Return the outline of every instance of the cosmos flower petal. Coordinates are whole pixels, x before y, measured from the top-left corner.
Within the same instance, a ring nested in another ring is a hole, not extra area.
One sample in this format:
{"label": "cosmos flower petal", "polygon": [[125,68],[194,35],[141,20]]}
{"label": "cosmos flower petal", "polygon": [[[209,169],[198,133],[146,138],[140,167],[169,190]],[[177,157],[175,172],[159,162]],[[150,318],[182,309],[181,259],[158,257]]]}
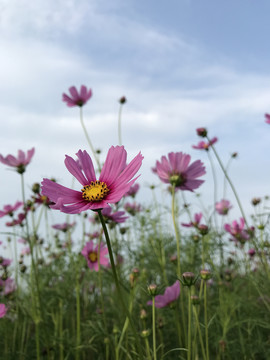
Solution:
{"label": "cosmos flower petal", "polygon": [[70,203],[77,202],[82,200],[82,197],[81,192],[74,190],[68,188],[56,183],[55,182],[48,179],[44,179],[41,184],[42,184],[42,194],[48,197],[51,201],[56,203],[58,199],[59,198],[63,198],[65,199],[64,203]]}
{"label": "cosmos flower petal", "polygon": [[96,181],[96,178],[93,163],[90,156],[89,155],[86,151],[83,151],[79,150],[77,154],[76,154],[79,160],[86,177],[88,182],[88,184],[92,182],[90,181]]}
{"label": "cosmos flower petal", "polygon": [[85,176],[84,176],[80,167],[76,161],[72,158],[70,156],[66,155],[65,161],[65,165],[69,172],[84,186],[88,184],[89,183]]}
{"label": "cosmos flower petal", "polygon": [[127,154],[126,151],[123,146],[115,146],[117,147],[112,146],[109,150],[103,167],[99,178],[100,181],[106,182],[107,186],[110,187],[112,182],[117,178],[118,178],[118,175],[122,172],[126,165]]}

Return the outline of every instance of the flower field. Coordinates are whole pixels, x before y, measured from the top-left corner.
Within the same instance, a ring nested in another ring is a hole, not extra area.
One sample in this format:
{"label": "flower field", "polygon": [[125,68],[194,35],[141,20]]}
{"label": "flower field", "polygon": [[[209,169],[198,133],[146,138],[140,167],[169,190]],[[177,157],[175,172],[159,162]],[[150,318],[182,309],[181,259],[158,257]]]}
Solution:
{"label": "flower field", "polygon": [[[25,184],[24,172],[31,172],[31,162],[35,154],[35,148],[8,155],[0,154],[0,165],[17,172],[18,187],[21,187],[21,199],[11,199],[10,204],[0,203],[1,236],[0,249],[0,359],[9,360],[51,359],[60,360],[172,360],[176,359],[199,360],[265,360],[270,359],[270,252],[269,225],[270,209],[267,197],[250,199],[254,210],[253,214],[246,213],[230,175],[230,163],[238,155],[234,152],[226,165],[216,150],[217,137],[209,137],[207,128],[196,129],[198,144],[193,146],[199,154],[207,153],[213,178],[213,199],[209,199],[210,210],[199,209],[186,201],[186,194],[195,195],[205,181],[206,168],[205,159],[193,159],[181,150],[165,154],[153,164],[152,170],[160,186],[150,185],[151,202],[143,203],[136,200],[141,188],[140,169],[145,157],[139,150],[131,160],[122,142],[121,129],[121,112],[126,100],[124,96],[119,100],[118,145],[109,144],[104,159],[93,145],[84,123],[83,110],[93,93],[83,85],[78,91],[74,86],[62,97],[67,106],[78,108],[82,130],[90,149],[78,149],[77,153],[63,156],[67,176],[72,176],[72,186],[66,187],[53,178],[41,178],[39,183]],[[62,223],[53,223],[49,215],[53,212],[62,213]],[[217,182],[223,183],[223,197],[217,198]],[[240,213],[238,219],[230,216],[233,206]],[[218,180],[213,158],[223,177]],[[270,115],[265,114],[266,128],[270,123]],[[233,197],[227,198],[228,188]],[[8,171],[4,183],[9,181]]]}

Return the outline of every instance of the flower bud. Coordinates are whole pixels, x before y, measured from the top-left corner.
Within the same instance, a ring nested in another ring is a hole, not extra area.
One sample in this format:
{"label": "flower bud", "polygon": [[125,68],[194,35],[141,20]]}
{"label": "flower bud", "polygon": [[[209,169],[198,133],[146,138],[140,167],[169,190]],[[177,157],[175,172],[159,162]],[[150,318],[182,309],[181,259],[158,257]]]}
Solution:
{"label": "flower bud", "polygon": [[125,96],[122,96],[119,100],[120,105],[121,104],[125,104],[126,102],[127,101]]}
{"label": "flower bud", "polygon": [[210,271],[206,269],[202,269],[200,272],[200,275],[203,280],[209,280],[211,277],[211,273]]}
{"label": "flower bud", "polygon": [[140,314],[140,319],[143,320],[147,318],[147,313],[145,309],[141,309]]}
{"label": "flower bud", "polygon": [[150,284],[148,287],[148,291],[149,295],[154,296],[156,296],[157,292],[157,285],[155,284]]}
{"label": "flower bud", "polygon": [[195,284],[195,283],[197,279],[197,278],[193,272],[186,272],[182,274],[182,280],[181,282],[183,286],[187,286],[189,287]]}
{"label": "flower bud", "polygon": [[32,190],[35,194],[39,194],[40,190],[40,184],[38,183],[34,183],[32,186]]}
{"label": "flower bud", "polygon": [[141,335],[141,337],[145,338],[149,336],[151,332],[149,329],[144,329],[146,330],[142,330]]}
{"label": "flower bud", "polygon": [[199,128],[197,128],[196,131],[198,136],[202,137],[206,137],[207,135],[207,129],[203,127]]}
{"label": "flower bud", "polygon": [[200,298],[196,295],[192,295],[190,296],[191,302],[193,305],[196,305],[200,304]]}

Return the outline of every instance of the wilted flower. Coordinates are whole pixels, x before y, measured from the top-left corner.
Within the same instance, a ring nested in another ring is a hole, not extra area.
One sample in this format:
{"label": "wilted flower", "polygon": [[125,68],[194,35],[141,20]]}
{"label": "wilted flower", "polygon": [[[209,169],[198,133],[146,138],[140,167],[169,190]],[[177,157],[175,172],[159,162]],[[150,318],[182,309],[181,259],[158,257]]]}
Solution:
{"label": "wilted flower", "polygon": [[216,203],[215,206],[215,208],[218,213],[218,214],[223,215],[227,215],[229,210],[233,207],[232,206],[228,200],[222,199],[221,201]]}
{"label": "wilted flower", "polygon": [[7,308],[5,304],[1,303],[0,304],[0,318],[2,318],[6,315],[7,311]]}
{"label": "wilted flower", "polygon": [[100,248],[99,250],[99,245],[94,246],[94,242],[92,241],[88,241],[82,250],[81,253],[85,258],[87,261],[88,268],[98,271],[99,269],[98,263],[103,266],[107,267],[109,264],[109,259],[105,256],[108,254],[108,250],[105,244],[101,242],[100,244]]}
{"label": "wilted flower", "polygon": [[200,141],[197,145],[193,145],[192,148],[202,150],[204,150],[208,151],[210,146],[217,142],[218,141],[217,137],[214,137],[213,139],[208,142]]}
{"label": "wilted flower", "polygon": [[87,152],[79,150],[77,154],[82,166],[82,170],[78,165],[74,159],[66,155],[65,164],[69,172],[80,182],[83,187],[80,192],[67,188],[48,179],[44,179],[42,183],[42,194],[47,196],[55,204],[50,207],[66,213],[74,214],[91,209],[92,210],[102,209],[109,206],[108,203],[117,203],[131,187],[138,177],[132,179],[141,166],[143,157],[140,152],[128,165],[126,163],[127,153],[123,146],[112,146],[109,150],[108,154],[98,180],[96,180],[96,176],[91,158]]}
{"label": "wilted flower", "polygon": [[79,93],[75,86],[70,87],[69,90],[71,96],[66,95],[68,94],[63,93],[62,98],[63,101],[66,102],[68,107],[72,107],[77,106],[81,107],[85,104],[86,104],[89,99],[90,99],[92,95],[92,91],[91,89],[87,90],[86,86],[82,85]]}
{"label": "wilted flower", "polygon": [[18,173],[23,174],[25,171],[26,166],[29,164],[34,154],[35,150],[33,147],[32,149],[27,151],[27,156],[22,150],[18,150],[18,154],[17,159],[15,156],[11,155],[10,154],[5,157],[3,157],[0,153],[0,162],[11,167],[15,167],[16,168]]}
{"label": "wilted flower", "polygon": [[20,208],[23,204],[23,202],[19,201],[17,201],[14,206],[10,205],[5,205],[2,211],[0,211],[0,218],[1,218],[6,215],[13,216],[13,212]]}
{"label": "wilted flower", "polygon": [[[173,284],[174,285],[168,287],[165,289],[165,293],[162,295],[157,295],[155,298],[155,307],[160,308],[162,308],[168,306],[173,302],[176,301],[180,294],[180,284],[178,280]],[[152,305],[152,300],[151,300],[147,302],[147,305]]]}
{"label": "wilted flower", "polygon": [[165,183],[169,183],[175,186],[176,189],[187,190],[192,191],[198,188],[205,180],[198,180],[197,178],[205,174],[205,168],[200,160],[198,160],[189,165],[191,159],[190,155],[180,152],[174,153],[172,152],[168,154],[168,158],[162,155],[161,162],[157,161],[156,164],[157,173],[160,179]]}

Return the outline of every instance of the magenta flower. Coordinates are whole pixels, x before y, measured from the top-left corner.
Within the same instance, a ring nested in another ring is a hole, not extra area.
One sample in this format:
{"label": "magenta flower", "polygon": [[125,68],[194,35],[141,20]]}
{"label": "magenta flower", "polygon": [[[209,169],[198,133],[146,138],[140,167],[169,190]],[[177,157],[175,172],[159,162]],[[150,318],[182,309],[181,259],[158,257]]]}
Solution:
{"label": "magenta flower", "polygon": [[245,228],[245,222],[243,218],[240,218],[239,224],[236,220],[232,222],[232,225],[229,224],[225,224],[223,228],[233,236],[233,238],[232,240],[237,242],[238,241],[242,244],[246,242],[249,238],[249,236],[247,230],[243,228]]}
{"label": "magenta flower", "polygon": [[5,280],[2,280],[0,277],[0,289],[1,287],[0,293],[2,293],[4,295],[8,295],[16,290],[15,280],[9,277]]}
{"label": "magenta flower", "polygon": [[0,211],[0,218],[6,215],[13,216],[13,212],[15,211],[23,205],[23,202],[17,201],[14,206],[10,205],[5,205],[2,211]]}
{"label": "magenta flower", "polygon": [[27,151],[27,156],[22,150],[18,150],[18,154],[17,159],[15,156],[11,155],[10,154],[5,157],[3,157],[0,153],[0,162],[1,162],[6,165],[17,168],[17,172],[21,174],[25,172],[25,169],[26,167],[30,162],[34,154],[35,150],[33,147],[32,149]]}
{"label": "magenta flower", "polygon": [[182,226],[187,227],[198,227],[198,225],[199,225],[203,215],[202,213],[195,213],[194,216],[194,221],[192,221],[189,223],[181,223]]}
{"label": "magenta flower", "polygon": [[157,173],[160,179],[165,183],[169,183],[175,186],[176,189],[187,190],[192,191],[200,186],[205,180],[198,180],[197,178],[205,174],[205,168],[200,160],[198,160],[190,164],[191,159],[190,155],[180,152],[174,153],[172,152],[168,154],[168,158],[162,155],[161,162],[157,161],[156,164]]}
{"label": "magenta flower", "polygon": [[139,153],[128,165],[126,163],[127,153],[123,146],[112,146],[109,150],[98,180],[97,180],[91,158],[87,152],[79,150],[77,155],[82,166],[82,171],[74,159],[66,155],[65,164],[68,170],[80,183],[83,187],[80,192],[67,188],[48,179],[44,179],[42,183],[42,194],[47,196],[54,204],[49,207],[59,210],[65,213],[76,214],[90,209],[93,210],[101,209],[109,206],[108,203],[117,203],[131,187],[138,177],[132,179],[139,169],[142,163],[143,156]]}
{"label": "magenta flower", "polygon": [[89,99],[90,99],[92,95],[92,91],[91,89],[87,90],[86,86],[82,85],[79,93],[75,86],[70,87],[69,90],[71,96],[66,95],[68,94],[63,93],[62,98],[63,101],[67,103],[67,106],[72,107],[77,106],[81,107],[85,104],[86,104]]}
{"label": "magenta flower", "polygon": [[208,142],[201,141],[197,144],[199,145],[193,145],[192,148],[202,150],[204,150],[208,151],[210,146],[217,142],[218,141],[217,137],[214,137],[213,139]]}
{"label": "magenta flower", "polygon": [[[157,295],[155,298],[155,307],[160,308],[162,308],[168,306],[178,298],[180,294],[180,284],[178,280],[171,286],[166,288],[165,293],[162,295]],[[152,305],[152,300],[151,300],[147,302],[147,305]]]}
{"label": "magenta flower", "polygon": [[111,222],[109,221],[116,223],[124,223],[128,217],[129,216],[125,216],[124,217],[125,213],[124,211],[117,211],[113,213],[111,207],[107,207],[102,210],[102,214],[104,217],[106,222]]}
{"label": "magenta flower", "polygon": [[108,254],[108,250],[106,246],[101,241],[100,245],[100,249],[99,250],[99,245],[94,246],[94,242],[92,241],[88,241],[82,250],[81,253],[85,258],[87,260],[87,264],[89,268],[95,270],[95,271],[99,271],[98,260],[99,257],[99,264],[103,266],[108,267],[109,263],[109,259],[105,256]]}
{"label": "magenta flower", "polygon": [[130,215],[135,216],[136,214],[136,213],[140,212],[142,210],[141,205],[135,202],[133,203],[129,203],[129,202],[124,205],[124,208]]}
{"label": "magenta flower", "polygon": [[222,199],[221,201],[216,203],[215,206],[215,208],[218,213],[218,214],[223,215],[227,215],[229,210],[233,207],[232,206],[228,200]]}
{"label": "magenta flower", "polygon": [[12,260],[7,258],[1,258],[0,261],[0,265],[2,265],[2,267],[8,267],[12,262]]}
{"label": "magenta flower", "polygon": [[14,219],[10,222],[6,222],[6,224],[5,225],[9,227],[12,227],[17,225],[21,225],[23,221],[26,217],[25,213],[20,213],[19,215],[18,213],[18,218],[16,219]]}
{"label": "magenta flower", "polygon": [[134,198],[138,191],[140,186],[137,182],[136,184],[133,185],[125,195],[126,196],[130,196]]}
{"label": "magenta flower", "polygon": [[60,231],[66,232],[70,229],[74,227],[76,224],[76,222],[70,223],[71,224],[64,222],[66,223],[60,224],[51,225],[53,226],[51,227],[57,230],[61,230]]}
{"label": "magenta flower", "polygon": [[265,114],[265,122],[269,124],[270,124],[270,114]]}
{"label": "magenta flower", "polygon": [[7,311],[7,308],[5,304],[1,303],[0,304],[0,318],[2,318],[6,315]]}

